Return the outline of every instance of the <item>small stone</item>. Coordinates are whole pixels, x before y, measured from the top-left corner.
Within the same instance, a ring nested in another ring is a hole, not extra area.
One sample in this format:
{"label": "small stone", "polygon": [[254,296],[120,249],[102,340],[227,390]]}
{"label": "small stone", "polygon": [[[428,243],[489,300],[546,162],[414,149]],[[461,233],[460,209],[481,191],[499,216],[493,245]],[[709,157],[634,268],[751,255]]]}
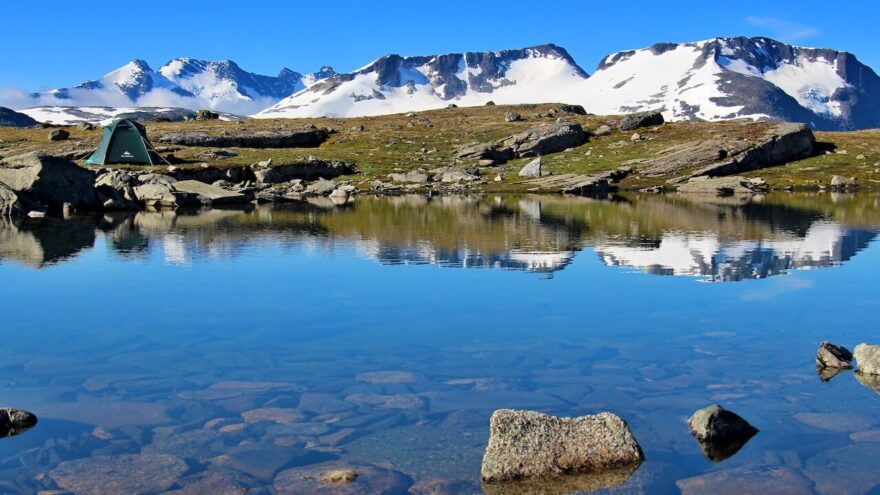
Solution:
{"label": "small stone", "polygon": [[880,345],[871,345],[864,343],[860,343],[855,349],[854,355],[858,365],[859,372],[865,374],[880,375]]}
{"label": "small stone", "polygon": [[851,369],[853,357],[852,353],[845,348],[826,341],[821,343],[816,356],[816,366],[821,368]]}
{"label": "small stone", "polygon": [[639,133],[635,133],[631,136],[630,140],[634,142],[636,141],[640,141],[642,138],[641,134]]}
{"label": "small stone", "polygon": [[502,182],[503,179],[501,175],[496,175],[494,179],[493,178],[494,182]]}
{"label": "small stone", "polygon": [[336,484],[346,484],[354,482],[358,478],[358,473],[352,469],[334,469],[323,472],[320,476],[320,480],[325,483]]}
{"label": "small stone", "polygon": [[505,115],[505,122],[515,122],[522,121],[523,119],[521,115],[515,112],[507,112]]}
{"label": "small stone", "polygon": [[856,156],[857,161],[858,160],[865,160],[866,158],[867,157],[863,154],[860,154]]}
{"label": "small stone", "polygon": [[750,438],[756,434],[758,430],[738,415],[716,404],[695,412],[688,421],[691,433],[698,441],[703,442],[725,441],[742,438]]}

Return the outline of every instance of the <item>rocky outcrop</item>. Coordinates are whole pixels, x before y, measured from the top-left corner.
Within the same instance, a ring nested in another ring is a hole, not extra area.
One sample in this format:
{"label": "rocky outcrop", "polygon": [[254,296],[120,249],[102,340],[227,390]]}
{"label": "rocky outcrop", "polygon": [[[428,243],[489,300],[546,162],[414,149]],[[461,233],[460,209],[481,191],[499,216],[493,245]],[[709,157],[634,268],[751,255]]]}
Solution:
{"label": "rocky outcrop", "polygon": [[688,182],[678,185],[677,192],[687,194],[694,194],[720,196],[750,195],[766,191],[766,184],[761,178],[748,178],[736,176],[713,178],[703,176],[691,178]]}
{"label": "rocky outcrop", "polygon": [[863,374],[880,375],[880,345],[870,345],[862,342],[861,344],[857,345],[854,351],[854,356],[858,366],[858,371]]}
{"label": "rocky outcrop", "polygon": [[16,193],[22,201],[30,200],[54,210],[61,210],[64,204],[81,209],[95,209],[99,207],[94,188],[94,173],[66,160],[35,152],[11,157],[0,161],[0,181]]}
{"label": "rocky outcrop", "polygon": [[25,213],[16,193],[16,192],[1,182],[0,183],[0,219],[4,218],[21,216]]}
{"label": "rocky outcrop", "polygon": [[125,170],[112,170],[96,177],[95,184],[95,191],[99,201],[105,210],[133,210],[137,209],[136,198],[133,187],[139,184],[135,173]]}
{"label": "rocky outcrop", "polygon": [[490,420],[490,438],[482,461],[481,476],[484,483],[490,483],[545,476],[553,476],[610,470],[640,464],[643,459],[642,451],[625,422],[615,414],[605,413],[575,418],[561,418],[530,411],[496,410]]}
{"label": "rocky outcrop", "polygon": [[661,125],[665,122],[664,118],[661,112],[657,111],[651,111],[647,112],[643,112],[630,114],[625,116],[618,122],[617,127],[619,131],[630,131],[640,128]]}
{"label": "rocky outcrop", "polygon": [[508,123],[521,121],[523,120],[522,116],[518,113],[514,112],[506,112],[504,121]]}
{"label": "rocky outcrop", "polygon": [[[725,176],[754,170],[798,160],[809,157],[814,153],[815,139],[809,127],[803,124],[785,123],[771,124],[762,134],[755,137],[741,136],[737,138],[716,138],[700,141],[691,141],[662,150],[652,158],[640,164],[640,170],[644,175],[661,176],[672,174],[685,174],[671,180],[675,182],[680,182],[696,176]],[[743,129],[752,124],[742,123]]]}
{"label": "rocky outcrop", "polygon": [[758,431],[758,430],[741,417],[719,405],[712,405],[694,413],[688,421],[691,433],[700,444],[701,450],[706,458],[714,462],[719,462],[730,457],[740,450]]}
{"label": "rocky outcrop", "polygon": [[331,130],[310,127],[296,130],[274,131],[239,131],[235,133],[212,135],[206,132],[174,132],[162,134],[158,139],[158,143],[188,146],[213,147],[272,148],[318,147],[331,136]]}
{"label": "rocky outcrop", "polygon": [[18,435],[31,428],[37,424],[37,418],[33,413],[18,409],[5,407],[7,408],[0,408],[0,438]]}
{"label": "rocky outcrop", "polygon": [[458,150],[456,154],[457,158],[467,160],[491,160],[495,163],[503,163],[511,159],[541,156],[580,146],[587,142],[587,134],[579,124],[571,122],[559,122],[552,124],[543,124],[506,138],[493,142],[476,144],[463,147]]}
{"label": "rocky outcrop", "polygon": [[209,184],[192,180],[176,181],[173,186],[176,191],[196,195],[201,203],[205,205],[215,206],[239,204],[243,204],[249,202],[248,196],[240,193],[231,191]]}
{"label": "rocky outcrop", "polygon": [[851,369],[852,365],[853,355],[849,350],[844,347],[833,344],[826,341],[821,343],[816,356],[816,367],[818,368]]}
{"label": "rocky outcrop", "polygon": [[311,159],[305,162],[272,166],[263,166],[257,165],[253,167],[255,178],[258,182],[271,184],[287,182],[293,180],[304,180],[308,181],[320,179],[333,179],[341,176],[354,174],[358,172],[357,166],[353,163],[334,160]]}
{"label": "rocky outcrop", "polygon": [[7,107],[0,107],[0,127],[31,127],[39,124],[39,122],[25,114],[17,112]]}
{"label": "rocky outcrop", "polygon": [[154,183],[148,183],[134,187],[134,193],[137,201],[147,208],[173,208],[190,206],[194,207],[202,204],[201,200],[194,194],[177,191],[172,184]]}
{"label": "rocky outcrop", "polygon": [[245,167],[230,167],[203,166],[196,168],[178,168],[167,174],[177,180],[193,180],[206,183],[213,183],[220,180],[236,183],[256,180],[256,176],[251,168]]}
{"label": "rocky outcrop", "polygon": [[70,134],[67,130],[61,129],[55,129],[48,132],[48,137],[49,141],[63,141],[69,138]]}

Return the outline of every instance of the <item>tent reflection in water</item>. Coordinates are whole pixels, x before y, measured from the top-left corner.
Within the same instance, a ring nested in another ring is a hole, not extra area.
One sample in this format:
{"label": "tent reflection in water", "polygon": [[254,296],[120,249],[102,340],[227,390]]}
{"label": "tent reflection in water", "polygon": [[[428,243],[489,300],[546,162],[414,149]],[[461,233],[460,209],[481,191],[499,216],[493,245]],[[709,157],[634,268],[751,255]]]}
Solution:
{"label": "tent reflection in water", "polygon": [[105,127],[102,140],[96,151],[91,154],[86,161],[87,164],[95,165],[118,164],[151,165],[168,164],[154,149],[147,138],[145,127],[138,123],[125,119],[114,121]]}

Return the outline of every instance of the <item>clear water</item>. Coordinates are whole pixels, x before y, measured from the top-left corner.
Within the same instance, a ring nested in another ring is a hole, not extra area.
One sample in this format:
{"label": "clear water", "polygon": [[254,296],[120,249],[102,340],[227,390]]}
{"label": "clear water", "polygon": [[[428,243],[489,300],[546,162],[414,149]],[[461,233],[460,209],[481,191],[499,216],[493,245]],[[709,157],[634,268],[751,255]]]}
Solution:
{"label": "clear water", "polygon": [[[367,473],[350,489],[398,493],[480,493],[479,472],[491,411],[500,408],[532,409],[565,417],[612,410],[628,421],[648,459],[635,473],[604,485],[606,491],[633,493],[879,493],[880,487],[880,396],[847,372],[823,384],[814,368],[815,351],[823,339],[847,346],[878,341],[880,254],[878,196],[774,195],[746,204],[652,196],[621,197],[606,201],[525,196],[359,199],[346,206],[310,202],[248,211],[173,212],[36,220],[0,226],[1,404],[34,411],[41,420],[31,431],[0,440],[0,492],[25,493],[59,488],[81,493],[182,491],[178,493],[303,493],[300,475],[314,466],[352,464]],[[684,422],[696,409],[719,402],[762,430],[734,456],[717,464],[705,459]],[[595,487],[589,484],[556,488],[556,493]]]}

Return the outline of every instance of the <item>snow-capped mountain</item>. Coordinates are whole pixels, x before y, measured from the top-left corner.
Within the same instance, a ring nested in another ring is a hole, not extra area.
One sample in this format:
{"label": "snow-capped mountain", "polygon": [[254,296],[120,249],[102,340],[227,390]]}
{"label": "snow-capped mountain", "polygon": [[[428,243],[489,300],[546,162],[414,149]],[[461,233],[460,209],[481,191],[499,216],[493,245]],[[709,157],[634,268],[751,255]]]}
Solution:
{"label": "snow-capped mountain", "polygon": [[661,108],[668,120],[706,119],[711,120],[742,118],[797,121],[811,124],[818,129],[860,129],[880,126],[880,79],[874,71],[860,62],[850,53],[824,49],[796,47],[766,38],[714,38],[696,43],[660,43],[644,49],[614,53],[604,58],[593,75],[580,89],[581,103],[594,113],[622,113]]}
{"label": "snow-capped mountain", "polygon": [[304,75],[286,68],[281,70],[278,76],[266,76],[245,71],[232,61],[209,61],[178,57],[155,71],[143,60],[134,60],[96,80],[87,81],[71,88],[62,88],[43,93],[31,93],[33,106],[54,107],[62,106],[127,108],[132,107],[169,107],[191,109],[212,109],[231,113],[248,114],[257,112],[275,103],[281,99],[335,73],[330,67],[324,67],[316,73]]}
{"label": "snow-capped mountain", "polygon": [[283,100],[254,116],[259,118],[336,116],[341,117],[385,114],[441,108],[453,102],[459,105],[481,105],[490,100],[500,104],[537,103],[556,100],[556,92],[561,88],[570,88],[583,83],[589,77],[563,48],[553,45],[543,45],[523,49],[495,52],[465,53],[429,56],[405,57],[397,55],[387,55],[352,73],[333,75]]}
{"label": "snow-capped mountain", "polygon": [[615,114],[660,109],[668,120],[722,120],[740,118],[805,122],[819,129],[844,130],[880,127],[880,77],[852,54],[835,50],[796,47],[766,38],[716,38],[692,43],[660,43],[643,49],[618,52],[605,57],[590,77],[563,48],[550,44],[515,50],[408,57],[388,54],[351,73],[337,73],[329,66],[306,76],[285,68],[275,77],[246,72],[232,61],[207,61],[184,58],[174,59],[156,71],[138,59],[103,77],[74,87],[33,95],[26,102],[0,102],[18,110],[33,106],[58,107],[151,107],[201,109],[206,108],[264,118],[318,117],[322,116],[353,117],[435,109],[454,103],[460,106],[482,105],[491,100],[499,104],[545,103],[550,102],[578,104],[595,114]]}

